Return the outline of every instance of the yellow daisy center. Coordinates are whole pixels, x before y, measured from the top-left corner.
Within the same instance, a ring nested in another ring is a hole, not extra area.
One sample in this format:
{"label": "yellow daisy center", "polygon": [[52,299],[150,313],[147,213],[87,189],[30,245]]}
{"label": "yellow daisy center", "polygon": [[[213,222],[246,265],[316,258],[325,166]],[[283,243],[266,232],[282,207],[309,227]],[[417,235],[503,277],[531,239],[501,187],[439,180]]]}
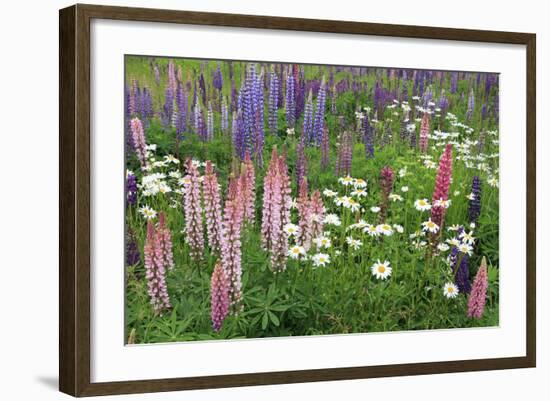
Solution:
{"label": "yellow daisy center", "polygon": [[379,273],[383,273],[387,270],[386,269],[384,265],[379,265],[378,267],[378,271]]}

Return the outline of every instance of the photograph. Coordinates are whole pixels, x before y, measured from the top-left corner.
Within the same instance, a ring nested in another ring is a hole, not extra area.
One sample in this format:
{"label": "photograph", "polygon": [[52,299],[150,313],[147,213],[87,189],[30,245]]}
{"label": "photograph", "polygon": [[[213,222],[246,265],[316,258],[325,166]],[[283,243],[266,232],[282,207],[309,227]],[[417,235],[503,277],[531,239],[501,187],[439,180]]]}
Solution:
{"label": "photograph", "polygon": [[126,55],[125,60],[125,167],[125,323],[127,344],[362,333],[499,326],[499,77],[497,73],[222,60]]}

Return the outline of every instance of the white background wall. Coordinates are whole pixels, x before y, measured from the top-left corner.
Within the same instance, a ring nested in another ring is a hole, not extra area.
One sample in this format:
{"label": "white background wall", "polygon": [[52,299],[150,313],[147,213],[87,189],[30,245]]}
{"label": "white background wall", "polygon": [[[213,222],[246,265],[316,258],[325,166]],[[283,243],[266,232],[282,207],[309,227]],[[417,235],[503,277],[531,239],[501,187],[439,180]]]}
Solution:
{"label": "white background wall", "polygon": [[[58,9],[72,4],[62,0],[34,1],[3,2],[0,22],[2,55],[0,62],[0,298],[0,395],[3,400],[56,400],[67,397],[57,392],[57,262],[58,121]],[[531,32],[537,33],[538,149],[538,369],[485,372],[245,388],[133,396],[121,396],[115,399],[158,400],[265,400],[298,399],[337,400],[358,399],[457,400],[486,398],[501,400],[516,399],[546,400],[550,370],[550,348],[544,344],[550,322],[546,312],[550,298],[544,291],[548,275],[544,270],[550,259],[544,249],[547,242],[545,226],[549,224],[549,214],[544,207],[549,195],[546,185],[550,168],[548,129],[549,124],[545,114],[550,101],[548,43],[550,39],[550,27],[544,2],[531,0],[519,2],[478,1],[462,0],[451,3],[429,0],[418,2],[399,0],[371,3],[350,0],[301,2],[294,0],[281,0],[266,2],[239,0],[226,1],[196,0],[118,1],[114,3],[96,0],[97,4],[105,4],[317,18]]]}

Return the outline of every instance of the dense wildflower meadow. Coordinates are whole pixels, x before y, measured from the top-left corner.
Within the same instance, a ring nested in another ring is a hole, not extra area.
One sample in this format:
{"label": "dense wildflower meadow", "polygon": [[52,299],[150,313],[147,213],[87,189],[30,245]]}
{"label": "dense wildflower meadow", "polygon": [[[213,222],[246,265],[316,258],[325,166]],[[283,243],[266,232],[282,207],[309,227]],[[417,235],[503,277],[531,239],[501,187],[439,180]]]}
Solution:
{"label": "dense wildflower meadow", "polygon": [[497,74],[359,67],[328,66],[127,56],[125,62],[126,224],[125,281],[127,343],[133,344],[178,341],[314,335],[497,326],[499,315],[499,78]]}

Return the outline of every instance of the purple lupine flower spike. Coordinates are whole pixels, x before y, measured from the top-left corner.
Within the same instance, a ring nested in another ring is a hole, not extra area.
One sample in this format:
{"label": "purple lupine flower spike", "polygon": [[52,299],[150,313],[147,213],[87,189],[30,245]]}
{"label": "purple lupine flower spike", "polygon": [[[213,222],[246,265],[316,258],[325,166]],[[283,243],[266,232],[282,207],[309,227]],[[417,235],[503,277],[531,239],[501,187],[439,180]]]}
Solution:
{"label": "purple lupine flower spike", "polygon": [[292,74],[288,74],[286,82],[286,98],[285,102],[286,118],[287,126],[290,128],[294,128],[295,124],[295,102],[294,81],[294,77]]}
{"label": "purple lupine flower spike", "polygon": [[324,76],[318,93],[313,126],[313,135],[315,142],[316,146],[319,146],[321,142],[324,123],[325,108],[326,96],[325,79]]}
{"label": "purple lupine flower spike", "polygon": [[480,215],[481,209],[481,191],[482,191],[480,178],[478,176],[474,176],[473,178],[468,211],[470,222],[476,223]]}
{"label": "purple lupine flower spike", "polygon": [[273,70],[270,74],[269,89],[268,107],[269,117],[269,129],[272,135],[277,134],[277,129],[278,117],[277,113],[278,109],[279,85],[277,74]]}

